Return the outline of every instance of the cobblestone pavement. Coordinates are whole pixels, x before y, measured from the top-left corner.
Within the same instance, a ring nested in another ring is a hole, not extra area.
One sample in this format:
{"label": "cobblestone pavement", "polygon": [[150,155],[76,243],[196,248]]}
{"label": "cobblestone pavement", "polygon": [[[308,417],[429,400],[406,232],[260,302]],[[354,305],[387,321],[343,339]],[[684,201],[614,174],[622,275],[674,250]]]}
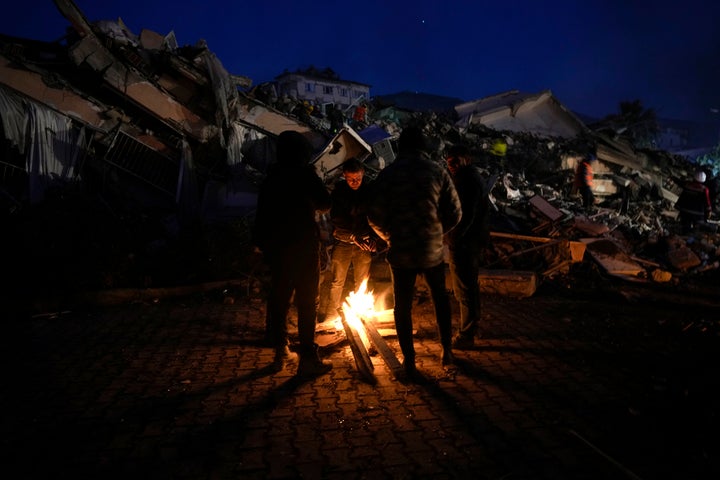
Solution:
{"label": "cobblestone pavement", "polygon": [[[395,379],[379,355],[372,357],[377,383],[369,383],[359,376],[347,341],[326,347],[321,353],[335,366],[329,374],[304,381],[295,377],[296,362],[276,374],[269,368],[273,352],[260,344],[265,313],[262,299],[245,297],[228,304],[219,295],[207,294],[87,311],[74,311],[13,321],[3,343],[2,448],[10,478],[263,478],[392,479],[415,478],[544,479],[699,479],[720,478],[719,405],[720,336],[703,326],[717,318],[718,303],[681,303],[660,297],[652,300],[606,292],[582,296],[540,293],[528,299],[484,297],[483,337],[472,350],[457,352],[458,370],[443,371],[430,302],[419,297],[415,310],[417,361],[429,381],[419,385]],[[391,348],[399,352],[395,337],[386,338]]]}

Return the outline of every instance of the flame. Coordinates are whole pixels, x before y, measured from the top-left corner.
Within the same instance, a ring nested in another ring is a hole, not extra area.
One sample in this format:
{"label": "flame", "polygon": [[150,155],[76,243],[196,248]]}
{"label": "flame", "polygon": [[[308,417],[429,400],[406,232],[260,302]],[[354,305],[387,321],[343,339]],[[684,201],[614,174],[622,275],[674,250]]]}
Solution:
{"label": "flame", "polygon": [[365,321],[371,321],[376,315],[374,304],[373,292],[367,290],[367,279],[365,279],[355,292],[350,292],[342,306],[344,316],[346,321],[359,335],[367,350],[370,348],[370,342],[367,336],[367,333],[361,319],[365,319]]}
{"label": "flame", "polygon": [[355,292],[350,292],[343,305],[343,312],[347,315],[349,311],[358,317],[367,318],[373,317],[375,313],[373,292],[367,290],[367,279],[365,279]]}

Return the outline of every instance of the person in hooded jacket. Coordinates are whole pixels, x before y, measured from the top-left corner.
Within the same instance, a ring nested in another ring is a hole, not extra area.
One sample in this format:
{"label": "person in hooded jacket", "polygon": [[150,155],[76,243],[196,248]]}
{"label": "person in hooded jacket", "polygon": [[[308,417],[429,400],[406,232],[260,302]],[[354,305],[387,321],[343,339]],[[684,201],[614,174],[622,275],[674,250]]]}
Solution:
{"label": "person in hooded jacket", "polygon": [[442,165],[429,156],[427,141],[420,127],[410,126],[402,130],[399,140],[399,154],[395,161],[380,171],[374,183],[368,207],[368,221],[379,237],[388,244],[387,261],[391,267],[394,301],[394,317],[398,341],[403,355],[403,366],[408,379],[413,381],[423,379],[416,368],[413,335],[412,308],[416,278],[420,275],[424,277],[431,293],[442,350],[442,365],[449,366],[455,362],[452,352],[452,324],[450,300],[445,286],[444,235],[457,225],[461,217],[461,205],[450,175]]}
{"label": "person in hooded jacket", "polygon": [[319,358],[315,338],[315,329],[319,299],[321,237],[318,225],[316,221],[317,215],[328,212],[331,204],[330,194],[310,162],[312,153],[311,145],[299,132],[285,131],[278,136],[276,161],[271,167],[259,190],[253,233],[253,242],[269,266],[271,283],[267,300],[266,339],[275,350],[274,366],[281,370],[291,355],[288,345],[288,314],[293,294],[298,317],[299,356],[298,375],[321,375],[333,367]]}

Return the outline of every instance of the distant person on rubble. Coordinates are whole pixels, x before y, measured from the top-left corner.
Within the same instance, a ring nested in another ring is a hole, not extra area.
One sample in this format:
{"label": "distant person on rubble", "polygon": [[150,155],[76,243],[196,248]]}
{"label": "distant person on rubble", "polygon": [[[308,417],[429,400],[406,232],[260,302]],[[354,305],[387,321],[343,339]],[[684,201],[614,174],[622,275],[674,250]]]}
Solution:
{"label": "distant person on rubble", "polygon": [[481,309],[479,284],[478,280],[480,267],[484,260],[484,256],[490,240],[489,225],[490,202],[485,180],[480,171],[473,163],[469,149],[464,145],[453,145],[446,152],[446,163],[461,203],[462,215],[460,223],[448,233],[447,240],[450,257],[449,265],[454,294],[459,304],[460,312],[460,320],[458,332],[453,339],[452,347],[460,350],[473,348],[478,331]]}
{"label": "distant person on rubble", "polygon": [[345,120],[344,115],[340,107],[342,106],[335,104],[328,114],[328,119],[330,122],[330,128],[332,133],[337,134],[343,127]]}
{"label": "distant person on rubble", "polygon": [[267,302],[266,339],[275,350],[274,366],[278,371],[284,367],[290,356],[288,345],[288,314],[293,293],[298,317],[299,357],[298,376],[312,376],[324,374],[332,368],[331,364],[324,362],[319,358],[315,338],[315,328],[319,301],[320,257],[321,239],[315,215],[330,210],[330,195],[311,163],[312,146],[299,132],[285,131],[279,135],[277,145],[277,162],[273,164],[259,191],[253,234],[254,245],[262,252],[265,262],[269,265],[271,281]]}
{"label": "distant person on rubble", "polygon": [[357,129],[361,129],[367,127],[367,105],[364,101],[356,106],[352,117],[353,121],[353,126]]}
{"label": "distant person on rubble", "polygon": [[705,186],[706,174],[701,170],[697,170],[694,175],[694,179],[686,183],[675,205],[679,212],[679,217],[683,234],[687,234],[691,232],[701,223],[709,219],[711,212],[711,203],[709,189]]}
{"label": "distant person on rubble", "polygon": [[313,106],[306,100],[301,103],[296,104],[294,108],[292,109],[291,114],[296,116],[300,120],[305,123],[311,123],[311,115],[313,110]]}
{"label": "distant person on rubble", "polygon": [[582,197],[583,205],[586,210],[590,209],[595,203],[595,198],[592,191],[593,183],[593,165],[597,162],[597,158],[594,154],[590,153],[583,157],[576,167],[573,184],[573,190],[579,193]]}
{"label": "distant person on rubble", "polygon": [[363,280],[369,279],[373,252],[377,251],[379,239],[367,222],[366,204],[370,187],[365,178],[365,166],[353,156],[342,164],[342,179],[336,183],[331,194],[331,205],[330,215],[335,243],[332,250],[331,273],[332,277],[325,319],[335,318],[343,300],[342,296],[350,266],[352,265],[355,290],[359,287]]}
{"label": "distant person on rubble", "polygon": [[706,179],[705,184],[708,189],[709,193],[711,208],[711,214],[716,211],[718,205],[718,201],[720,197],[720,176],[714,175],[712,169],[708,168],[703,169],[706,175]]}
{"label": "distant person on rubble", "polygon": [[442,349],[442,364],[447,367],[455,362],[452,352],[452,325],[450,299],[446,290],[443,236],[459,223],[461,216],[461,204],[451,178],[445,168],[429,156],[426,137],[420,128],[411,126],[403,129],[399,138],[399,155],[393,163],[381,170],[373,185],[372,198],[369,203],[368,218],[370,225],[389,246],[387,260],[391,268],[394,299],[394,317],[398,340],[403,356],[403,366],[409,380],[422,380],[415,364],[412,312],[416,280],[419,274],[424,277],[431,293]]}

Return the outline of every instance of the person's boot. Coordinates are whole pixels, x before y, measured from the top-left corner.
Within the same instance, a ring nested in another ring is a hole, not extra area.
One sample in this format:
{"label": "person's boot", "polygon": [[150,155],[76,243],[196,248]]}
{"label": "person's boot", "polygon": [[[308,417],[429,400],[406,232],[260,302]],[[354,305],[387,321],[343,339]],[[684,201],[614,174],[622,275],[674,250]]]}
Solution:
{"label": "person's boot", "polygon": [[297,372],[298,376],[309,377],[320,376],[330,371],[333,367],[332,363],[322,361],[319,357],[317,352],[318,348],[317,344],[314,344],[313,346],[305,351],[300,352],[299,364]]}
{"label": "person's boot", "polygon": [[442,366],[447,368],[455,366],[455,360],[454,356],[450,347],[443,347],[441,360]]}
{"label": "person's boot", "polygon": [[291,357],[291,352],[286,343],[282,346],[276,347],[273,362],[272,367],[275,371],[279,371],[284,369]]}
{"label": "person's boot", "polygon": [[453,338],[452,344],[452,348],[459,350],[468,350],[473,348],[475,343],[474,338],[475,337],[462,335],[458,335]]}
{"label": "person's boot", "polygon": [[410,378],[414,377],[418,375],[418,371],[414,361],[414,359],[405,359],[402,365],[405,373],[408,378]]}
{"label": "person's boot", "polygon": [[421,384],[427,382],[425,376],[417,369],[414,358],[405,358],[402,364],[404,372],[404,380],[412,383]]}

